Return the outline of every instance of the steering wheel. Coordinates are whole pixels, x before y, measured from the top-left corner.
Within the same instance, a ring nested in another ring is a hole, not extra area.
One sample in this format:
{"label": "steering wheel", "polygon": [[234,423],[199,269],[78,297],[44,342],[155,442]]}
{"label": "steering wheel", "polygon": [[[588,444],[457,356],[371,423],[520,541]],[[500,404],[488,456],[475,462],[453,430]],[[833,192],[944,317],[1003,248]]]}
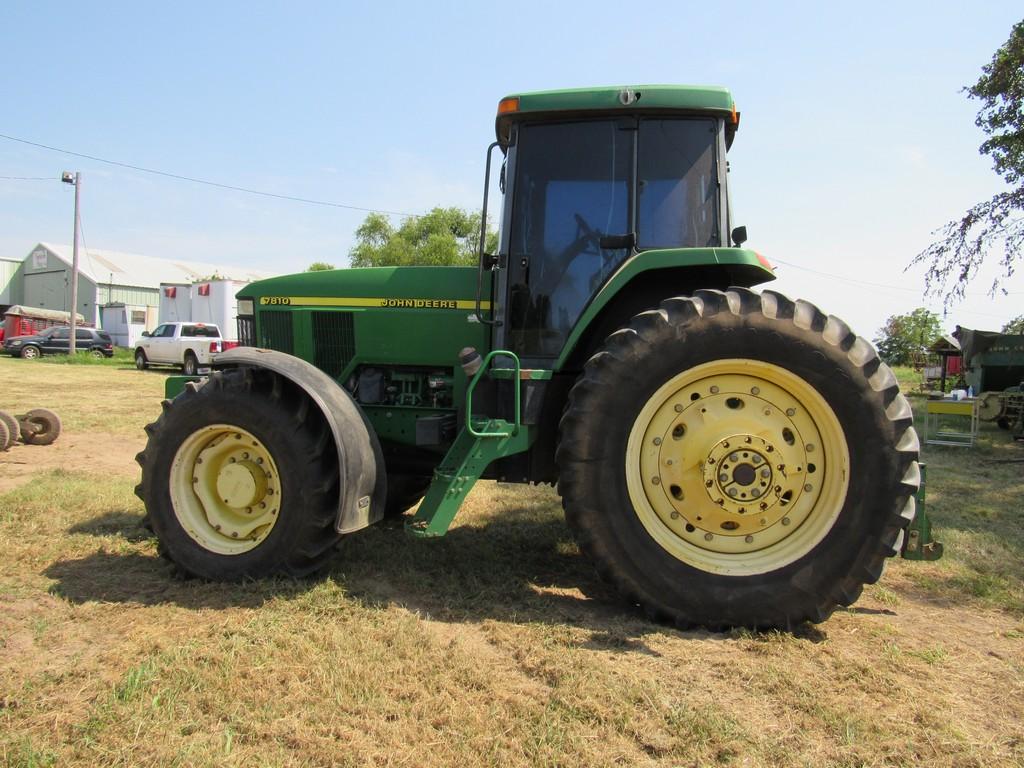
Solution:
{"label": "steering wheel", "polygon": [[601,234],[587,223],[579,213],[574,213],[573,217],[577,225],[577,238],[558,255],[557,262],[557,271],[550,280],[545,279],[543,272],[541,273],[537,292],[550,295],[560,283],[574,261],[581,255],[586,252],[591,244],[599,247]]}

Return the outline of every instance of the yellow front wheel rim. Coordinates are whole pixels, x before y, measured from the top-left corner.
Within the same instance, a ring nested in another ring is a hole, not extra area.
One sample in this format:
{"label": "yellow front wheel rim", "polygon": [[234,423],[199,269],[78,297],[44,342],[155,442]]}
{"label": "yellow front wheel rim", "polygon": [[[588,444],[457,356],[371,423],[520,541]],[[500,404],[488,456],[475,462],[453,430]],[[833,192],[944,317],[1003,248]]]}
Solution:
{"label": "yellow front wheel rim", "polygon": [[628,438],[626,458],[627,487],[636,514],[650,535],[674,557],[703,571],[726,575],[751,575],[776,570],[804,556],[826,536],[841,512],[849,483],[849,453],[844,432],[834,412],[817,390],[793,372],[768,363],[745,359],[724,359],[694,367],[672,378],[655,392],[638,414]]}
{"label": "yellow front wheel rim", "polygon": [[225,555],[237,555],[254,549],[268,536],[278,520],[281,502],[281,479],[274,459],[264,444],[249,431],[232,425],[214,424],[196,430],[180,446],[172,463],[170,475],[170,493],[175,516],[186,533],[206,550]]}

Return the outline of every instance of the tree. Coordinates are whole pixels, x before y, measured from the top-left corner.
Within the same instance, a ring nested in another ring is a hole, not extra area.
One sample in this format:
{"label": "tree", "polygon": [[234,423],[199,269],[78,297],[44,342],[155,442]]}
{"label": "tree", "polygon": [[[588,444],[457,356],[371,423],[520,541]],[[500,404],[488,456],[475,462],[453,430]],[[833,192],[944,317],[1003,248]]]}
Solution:
{"label": "tree", "polygon": [[[351,267],[423,265],[429,266],[472,265],[477,262],[480,231],[480,215],[454,207],[446,208],[436,207],[425,215],[405,218],[397,229],[386,215],[370,213],[356,232],[356,244],[349,253]],[[492,253],[497,245],[495,232],[487,232],[487,250]]]}
{"label": "tree", "polygon": [[942,331],[938,315],[924,308],[919,308],[907,314],[890,316],[879,331],[875,343],[882,360],[891,365],[917,365],[922,362],[930,346],[940,338]]}
{"label": "tree", "polygon": [[1019,334],[1024,335],[1024,315],[1020,315],[1004,324],[1001,330],[1001,333],[1006,334]]}
{"label": "tree", "polygon": [[970,98],[980,100],[982,105],[974,123],[989,137],[980,145],[979,152],[992,158],[995,170],[1011,187],[972,207],[958,220],[951,221],[938,231],[942,237],[916,256],[910,264],[927,263],[926,286],[928,291],[944,290],[949,282],[954,282],[946,293],[947,305],[963,296],[967,284],[975,275],[990,250],[1002,246],[1001,273],[994,281],[991,289],[994,294],[1002,279],[1012,276],[1024,243],[1024,109],[1024,20],[1014,26],[1006,43],[996,51],[991,62],[982,68],[982,75],[974,85],[964,89]]}
{"label": "tree", "polygon": [[327,271],[336,269],[335,265],[325,262],[316,261],[311,264],[306,271],[310,272]]}

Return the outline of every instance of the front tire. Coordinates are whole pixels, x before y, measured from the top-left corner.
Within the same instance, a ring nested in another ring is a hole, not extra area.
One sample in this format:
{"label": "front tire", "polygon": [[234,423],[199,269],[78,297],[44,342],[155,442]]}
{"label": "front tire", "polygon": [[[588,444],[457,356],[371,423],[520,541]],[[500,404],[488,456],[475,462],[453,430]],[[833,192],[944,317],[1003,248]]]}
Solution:
{"label": "front tire", "polygon": [[298,387],[270,372],[257,369],[218,370],[201,386],[191,381],[178,399],[164,402],[164,412],[156,422],[148,426],[149,442],[137,459],[142,467],[142,481],[135,491],[146,504],[147,521],[160,541],[162,553],[186,573],[212,580],[237,580],[278,574],[301,578],[325,567],[340,536],[334,527],[339,491],[338,459],[331,433],[318,409]]}
{"label": "front tire", "polygon": [[135,352],[134,360],[136,368],[141,371],[148,369],[148,362],[145,353],[141,348]]}
{"label": "front tire", "polygon": [[692,298],[671,299],[633,319],[628,327],[613,334],[589,361],[573,390],[561,424],[559,488],[569,523],[583,551],[592,558],[601,574],[654,618],[679,625],[790,627],[806,620],[821,622],[838,606],[855,602],[865,584],[878,580],[886,558],[899,552],[904,530],[914,516],[918,446],[910,408],[891,373],[868,343],[853,334],[842,321],[775,293],[732,289],[727,292],[700,291]]}
{"label": "front tire", "polygon": [[41,356],[39,348],[31,345],[23,347],[20,353],[20,357],[24,359],[36,359]]}

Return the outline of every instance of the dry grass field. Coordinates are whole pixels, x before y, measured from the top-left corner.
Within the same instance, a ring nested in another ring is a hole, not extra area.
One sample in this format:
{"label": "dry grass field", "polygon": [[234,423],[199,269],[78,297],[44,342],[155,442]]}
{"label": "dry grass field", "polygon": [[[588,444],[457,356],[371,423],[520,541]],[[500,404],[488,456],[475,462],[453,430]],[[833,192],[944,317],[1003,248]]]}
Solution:
{"label": "dry grass field", "polygon": [[1024,463],[1024,448],[992,428],[974,450],[929,448],[929,508],[948,555],[939,563],[894,562],[854,608],[792,633],[678,631],[653,625],[622,604],[599,582],[570,539],[554,491],[484,483],[474,491],[447,539],[412,541],[395,527],[368,530],[346,540],[327,577],[313,582],[265,581],[229,586],[176,579],[141,525],[142,507],[132,492],[138,473],[132,458],[143,445],[142,426],[158,412],[164,376],[119,365],[66,365],[1,358],[0,407],[12,412],[43,405],[61,413],[67,431],[53,447],[17,446],[0,457],[0,762],[6,765],[243,766],[352,765],[404,766],[481,765],[994,766],[1024,764]]}

